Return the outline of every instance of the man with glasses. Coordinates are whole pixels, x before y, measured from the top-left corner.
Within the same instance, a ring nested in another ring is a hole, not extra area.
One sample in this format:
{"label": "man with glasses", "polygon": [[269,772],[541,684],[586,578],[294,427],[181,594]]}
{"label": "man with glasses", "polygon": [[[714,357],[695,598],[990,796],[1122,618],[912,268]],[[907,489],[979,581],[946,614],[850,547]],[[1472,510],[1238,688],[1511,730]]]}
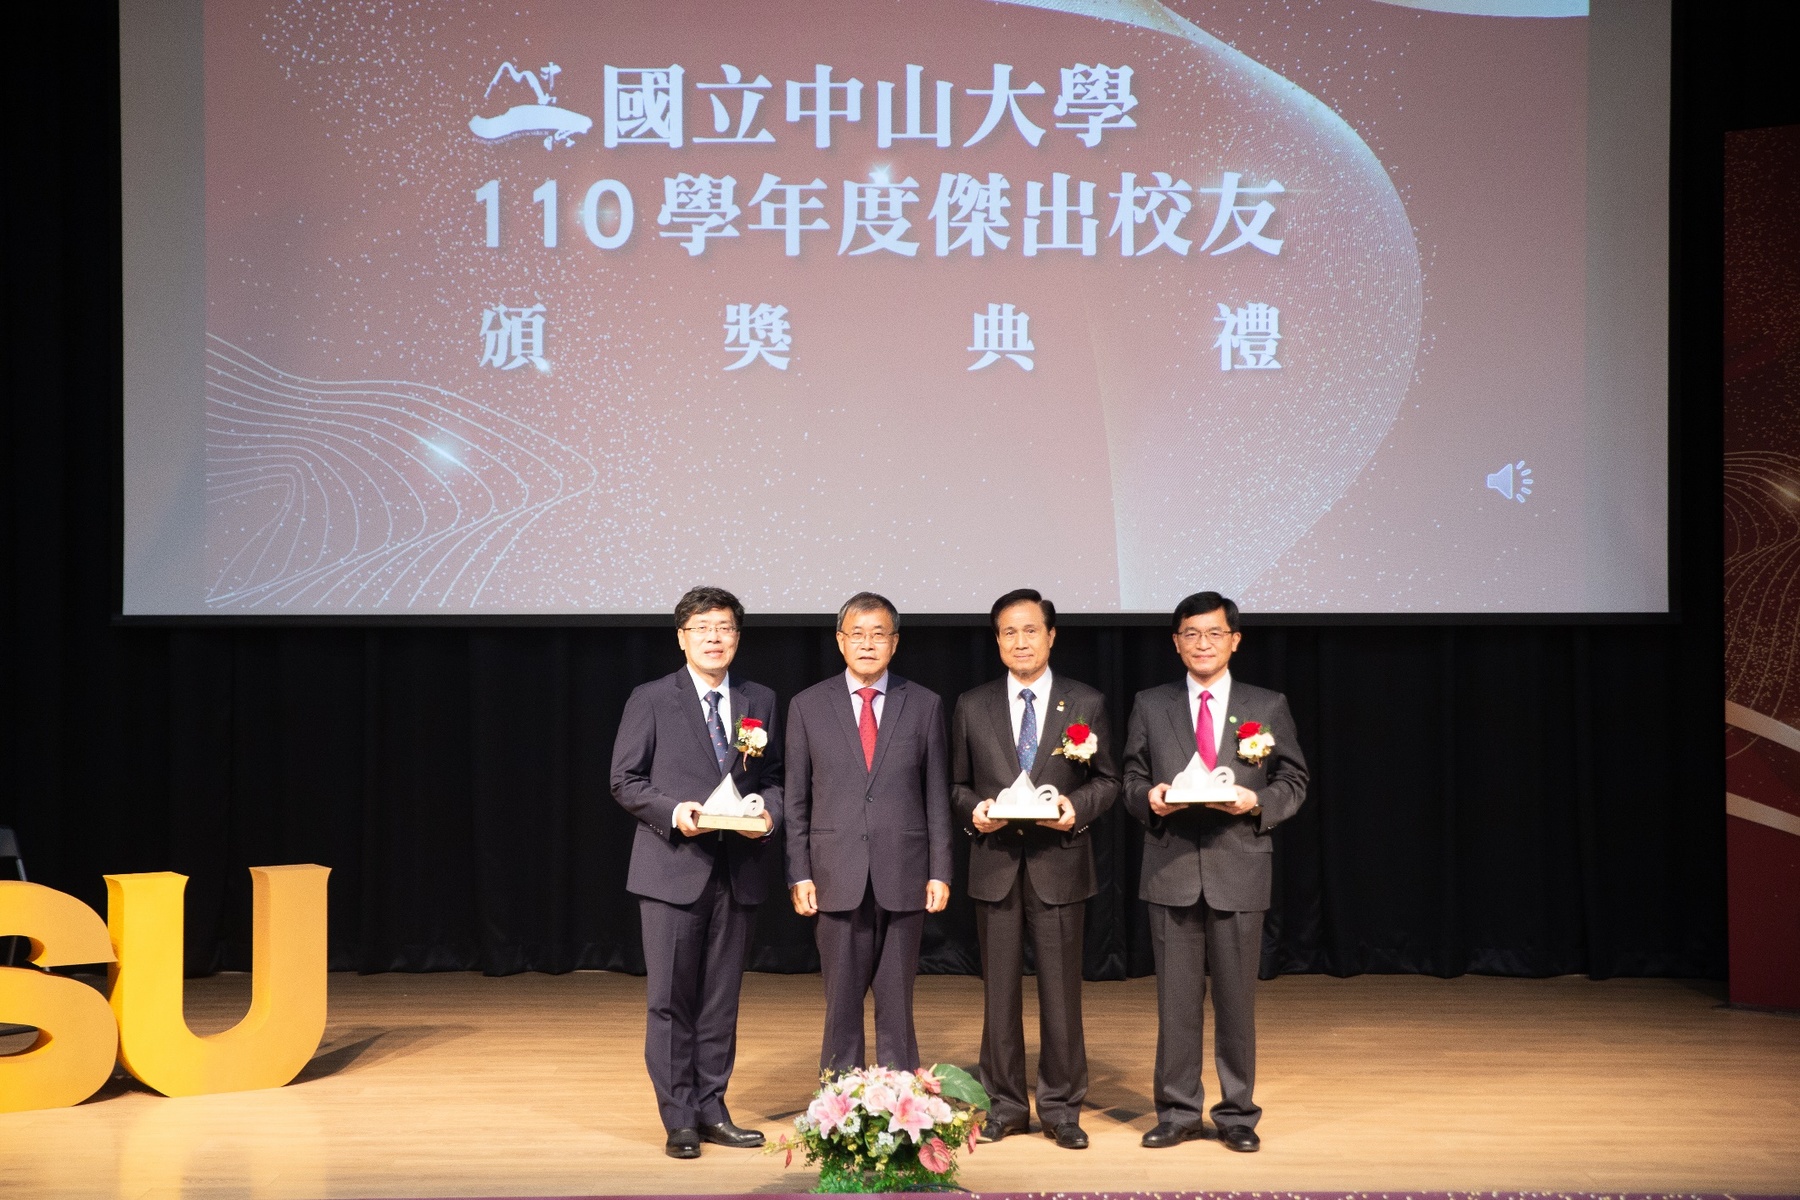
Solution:
{"label": "man with glasses", "polygon": [[[993,1141],[1028,1130],[1030,1112],[1021,996],[1024,942],[1030,936],[1037,973],[1040,1043],[1036,1098],[1043,1133],[1065,1149],[1085,1149],[1089,1141],[1078,1120],[1088,1081],[1081,1002],[1085,901],[1098,892],[1089,828],[1115,801],[1121,787],[1104,697],[1092,687],[1051,671],[1049,661],[1055,638],[1056,606],[1034,589],[1019,589],[997,599],[989,615],[1006,676],[962,694],[956,705],[951,735],[953,807],[973,836],[968,876],[982,958],[985,1010],[979,1068],[993,1104],[980,1140]],[[990,818],[994,797],[1013,785],[1023,770],[1035,787],[1053,787],[1059,816],[1033,822]]]}
{"label": "man with glasses", "polygon": [[[768,687],[731,677],[729,669],[738,647],[744,609],[736,597],[720,588],[698,587],[686,592],[675,608],[676,637],[687,663],[672,674],[635,688],[625,706],[614,747],[611,776],[614,799],[637,820],[626,889],[639,898],[647,981],[646,1061],[667,1134],[665,1153],[680,1159],[699,1158],[701,1141],[732,1147],[761,1147],[764,1135],[733,1124],[724,1097],[734,1063],[741,978],[756,906],[765,898],[769,859],[779,852],[773,834],[782,821],[784,772],[781,740],[775,736],[776,698]],[[697,823],[702,803],[729,773],[741,794],[762,796],[765,820],[761,830],[702,831]]]}
{"label": "man with glasses", "polygon": [[[1131,713],[1123,763],[1125,807],[1146,827],[1139,894],[1147,902],[1157,974],[1158,1030],[1154,1085],[1158,1123],[1141,1139],[1144,1147],[1163,1148],[1203,1136],[1202,1033],[1207,976],[1210,968],[1215,1022],[1215,1061],[1222,1095],[1211,1111],[1221,1143],[1234,1151],[1253,1152],[1261,1145],[1255,1128],[1262,1111],[1253,1101],[1255,1065],[1254,995],[1260,960],[1263,914],[1269,906],[1272,882],[1271,831],[1300,808],[1309,778],[1285,696],[1232,679],[1228,666],[1241,641],[1238,607],[1216,592],[1201,592],[1183,599],[1173,612],[1173,644],[1187,672],[1181,680],[1139,693]],[[1194,805],[1169,803],[1170,783],[1197,757],[1207,771],[1227,765],[1235,775],[1235,800]]]}
{"label": "man with glasses", "polygon": [[827,999],[820,1063],[823,1071],[842,1071],[868,1065],[863,1016],[866,995],[875,992],[876,1063],[911,1070],[921,1065],[911,1004],[925,914],[945,908],[952,874],[948,767],[941,700],[935,693],[888,671],[898,644],[899,617],[891,601],[865,591],[848,599],[838,613],[836,642],[847,669],[798,694],[788,707],[787,760],[792,769],[787,795],[787,867],[794,910],[802,916],[818,916],[816,935]]}

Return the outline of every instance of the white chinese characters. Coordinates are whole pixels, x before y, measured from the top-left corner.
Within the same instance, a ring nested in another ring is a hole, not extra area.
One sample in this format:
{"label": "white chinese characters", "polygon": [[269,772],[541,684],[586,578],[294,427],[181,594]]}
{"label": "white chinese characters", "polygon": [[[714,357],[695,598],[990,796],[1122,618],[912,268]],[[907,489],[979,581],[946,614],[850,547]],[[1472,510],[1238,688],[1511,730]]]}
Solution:
{"label": "white chinese characters", "polygon": [[787,370],[792,342],[786,307],[764,303],[750,304],[727,304],[725,312],[725,351],[739,354],[738,360],[723,369],[730,371],[741,369],[760,360],[780,370]]}
{"label": "white chinese characters", "polygon": [[663,238],[685,239],[685,248],[690,256],[701,255],[709,238],[734,238],[740,235],[732,224],[742,212],[733,201],[736,180],[729,176],[718,178],[705,174],[697,176],[683,173],[664,180],[664,202],[658,216],[658,225],[682,227],[660,233]]}
{"label": "white chinese characters", "polygon": [[[889,182],[886,171],[876,171],[868,183],[844,181],[844,202],[843,229],[838,254],[860,255],[884,249],[910,258],[918,252],[918,242],[901,240],[912,224],[903,214],[904,205],[918,202],[917,181],[909,177],[897,183]],[[860,233],[866,234],[868,241],[854,250],[849,249]]]}
{"label": "white chinese characters", "polygon": [[[742,72],[733,64],[721,64],[723,83],[697,83],[696,89],[710,93],[714,136],[694,136],[694,143],[733,143],[760,144],[774,142],[774,135],[767,128],[760,128],[753,136],[750,132],[760,107],[771,85],[766,76],[759,74],[752,82],[744,82]],[[739,116],[734,128],[724,96],[736,92]]]}
{"label": "white chinese characters", "polygon": [[982,356],[968,367],[969,372],[979,370],[997,362],[1002,355],[1028,372],[1034,369],[1034,361],[1029,355],[1036,350],[1029,336],[1029,314],[1017,311],[1012,303],[988,303],[986,313],[973,314],[973,338],[969,350]]}
{"label": "white chinese characters", "polygon": [[604,72],[605,102],[604,145],[609,149],[624,144],[659,144],[679,149],[683,144],[682,82],[685,73],[680,65],[665,68],[625,69],[607,66]]}
{"label": "white chinese characters", "polygon": [[[648,67],[605,65],[603,83],[603,146],[657,145],[676,150],[690,143],[769,144],[777,139],[758,117],[773,85],[764,73],[748,78],[740,66],[722,62],[719,81],[690,82],[681,63]],[[963,148],[1002,137],[1007,126],[1032,148],[1041,145],[1050,124],[1092,150],[1108,132],[1136,129],[1133,66],[1079,63],[1059,68],[1057,94],[1052,102],[1043,83],[1023,71],[1017,84],[1013,63],[992,63],[991,86],[963,88],[962,94],[982,116]],[[953,121],[957,88],[951,80],[925,81],[925,67],[907,63],[902,84],[886,79],[875,82],[876,145],[883,150],[905,141],[924,141],[945,149],[954,146]],[[537,71],[520,70],[507,61],[496,73],[483,98],[504,78],[531,88],[537,104],[520,104],[497,117],[474,117],[470,130],[487,141],[520,133],[543,134],[546,147],[571,144],[574,136],[592,129],[592,119],[561,107],[552,92],[560,67],[552,62]],[[784,81],[786,123],[811,127],[815,148],[831,148],[838,126],[862,124],[865,85],[859,78],[840,78],[831,64],[817,63],[810,78]],[[684,91],[690,86],[705,98],[711,133],[689,135],[685,127]]]}
{"label": "white chinese characters", "polygon": [[1012,205],[1006,194],[1010,186],[1004,176],[990,172],[984,181],[969,174],[941,174],[937,195],[929,215],[936,228],[935,244],[937,257],[947,257],[953,250],[966,247],[972,257],[983,258],[987,245],[1003,251],[1010,244],[1010,234],[999,232],[1010,224],[1003,211]]}
{"label": "white chinese characters", "polygon": [[1241,174],[1229,171],[1224,173],[1220,187],[1199,189],[1202,193],[1218,195],[1220,199],[1216,218],[1201,249],[1206,250],[1213,246],[1225,231],[1228,222],[1235,224],[1237,237],[1210,252],[1219,256],[1247,245],[1271,255],[1279,255],[1284,241],[1264,236],[1263,230],[1274,213],[1273,203],[1263,198],[1253,205],[1239,204],[1239,196],[1269,196],[1283,193],[1285,189],[1279,181],[1271,179],[1268,183],[1259,187],[1240,187]]}
{"label": "white chinese characters", "polygon": [[[966,87],[914,62],[868,85],[839,67],[819,62],[784,81],[726,61],[694,78],[680,63],[603,67],[602,147],[643,162],[638,146],[678,152],[663,177],[653,245],[671,241],[691,259],[708,255],[831,256],[869,261],[1004,257],[1068,261],[1147,258],[1150,274],[1237,254],[1237,262],[1282,257],[1289,236],[1281,221],[1287,185],[1256,165],[1256,146],[1209,172],[1160,170],[1153,161],[1118,170],[1117,189],[1052,154],[1028,159],[1031,150],[1095,148],[1140,127],[1145,78],[1130,64],[1081,61],[1048,73],[1041,64],[994,63],[986,86]],[[597,251],[617,251],[632,242],[637,207],[627,184],[615,178],[564,180],[574,194],[534,171],[523,181],[497,176],[473,191],[481,219],[470,226],[471,240],[501,252],[523,234],[549,251],[584,236]],[[566,146],[596,122],[561,106],[553,91],[563,69],[552,61],[533,72],[504,62],[482,98],[513,85],[536,100],[469,123],[478,137],[497,143],[524,133],[542,136],[546,147]],[[789,369],[794,338],[786,305],[726,303],[723,370]],[[1216,348],[1222,372],[1281,370],[1281,311],[1272,303],[1218,304]],[[496,303],[483,311],[481,364],[507,372],[528,364],[547,372],[545,304],[511,307]],[[1008,360],[1025,372],[1036,370],[1030,314],[996,301],[972,314],[972,373]],[[797,134],[862,175],[833,183],[807,169],[799,145],[778,156],[762,150]],[[979,161],[991,152],[1040,163],[1015,180]],[[936,182],[906,162],[929,154],[938,165]],[[507,233],[524,212],[534,228]],[[957,326],[970,301],[951,304]],[[689,87],[696,126],[687,128]],[[557,201],[583,194],[580,208]],[[517,197],[527,189],[537,214]],[[883,154],[866,158],[869,138]]]}
{"label": "white chinese characters", "polygon": [[765,173],[757,191],[750,201],[751,205],[759,210],[759,223],[749,225],[750,229],[782,233],[784,240],[784,253],[791,258],[800,254],[800,232],[829,230],[829,224],[823,217],[804,220],[806,213],[824,208],[824,202],[816,196],[802,197],[801,193],[820,191],[826,186],[820,177],[807,184],[786,184],[776,175]]}
{"label": "white chinese characters", "polygon": [[1220,301],[1216,321],[1222,327],[1214,346],[1220,353],[1220,371],[1281,369],[1275,358],[1280,338],[1280,310],[1264,302],[1254,302],[1234,309]]}
{"label": "white chinese characters", "polygon": [[1061,91],[1052,113],[1057,117],[1074,116],[1076,120],[1058,122],[1056,128],[1080,130],[1079,140],[1090,148],[1098,145],[1105,130],[1135,128],[1135,122],[1126,114],[1139,103],[1131,93],[1132,67],[1109,68],[1104,64],[1077,64],[1061,70]]}
{"label": "white chinese characters", "polygon": [[481,331],[482,343],[480,365],[511,371],[528,364],[543,372],[549,372],[550,366],[544,355],[545,305],[540,303],[525,307],[510,307],[497,304],[483,311]]}

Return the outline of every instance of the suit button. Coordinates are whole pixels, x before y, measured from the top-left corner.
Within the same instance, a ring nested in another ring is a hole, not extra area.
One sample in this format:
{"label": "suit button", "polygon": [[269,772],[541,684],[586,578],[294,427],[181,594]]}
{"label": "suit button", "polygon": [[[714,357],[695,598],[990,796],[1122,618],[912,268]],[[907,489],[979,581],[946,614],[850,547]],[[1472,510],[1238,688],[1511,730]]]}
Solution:
{"label": "suit button", "polygon": [[869,841],[869,835],[865,833],[866,834],[861,835],[861,840],[865,842]]}

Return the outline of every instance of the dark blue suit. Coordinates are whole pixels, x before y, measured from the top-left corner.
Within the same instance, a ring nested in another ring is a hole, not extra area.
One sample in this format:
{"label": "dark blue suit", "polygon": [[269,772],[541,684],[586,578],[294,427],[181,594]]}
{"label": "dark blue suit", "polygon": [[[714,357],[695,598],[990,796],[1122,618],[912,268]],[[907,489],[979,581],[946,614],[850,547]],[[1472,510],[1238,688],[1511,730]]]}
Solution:
{"label": "dark blue suit", "polygon": [[760,718],[770,738],[760,758],[732,754],[728,764],[741,794],[760,793],[774,826],[769,837],[753,840],[735,832],[704,832],[690,839],[673,827],[673,812],[682,802],[703,802],[723,778],[692,674],[685,668],[635,689],[627,702],[615,742],[611,780],[615,800],[638,820],[626,888],[639,897],[647,978],[646,1060],[666,1129],[673,1130],[729,1121],[724,1096],[735,1058],[739,994],[755,906],[764,899],[782,819],[783,758],[773,691],[759,684],[729,680],[732,725],[741,717]]}

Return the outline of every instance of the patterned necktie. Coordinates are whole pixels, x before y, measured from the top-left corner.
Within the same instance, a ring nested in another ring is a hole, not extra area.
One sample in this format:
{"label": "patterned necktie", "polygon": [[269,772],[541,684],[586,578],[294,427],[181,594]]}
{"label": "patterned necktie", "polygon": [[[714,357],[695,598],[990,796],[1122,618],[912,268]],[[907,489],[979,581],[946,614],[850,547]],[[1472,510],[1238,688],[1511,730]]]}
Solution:
{"label": "patterned necktie", "polygon": [[1024,703],[1024,709],[1020,724],[1017,753],[1020,769],[1028,773],[1032,769],[1038,749],[1039,737],[1038,726],[1034,706],[1034,694],[1029,688],[1021,690],[1019,694]]}
{"label": "patterned necktie", "polygon": [[873,687],[859,688],[856,694],[863,700],[859,722],[859,734],[865,758],[866,769],[872,770],[877,738],[877,727],[874,709],[874,701],[879,692]]}
{"label": "patterned necktie", "polygon": [[1204,766],[1209,772],[1216,767],[1217,753],[1210,710],[1211,692],[1203,690],[1201,694],[1195,737],[1197,751]]}
{"label": "patterned necktie", "polygon": [[719,691],[708,691],[705,696],[708,706],[708,727],[719,769],[722,774],[727,768],[732,752],[723,727],[719,704],[721,697]]}

